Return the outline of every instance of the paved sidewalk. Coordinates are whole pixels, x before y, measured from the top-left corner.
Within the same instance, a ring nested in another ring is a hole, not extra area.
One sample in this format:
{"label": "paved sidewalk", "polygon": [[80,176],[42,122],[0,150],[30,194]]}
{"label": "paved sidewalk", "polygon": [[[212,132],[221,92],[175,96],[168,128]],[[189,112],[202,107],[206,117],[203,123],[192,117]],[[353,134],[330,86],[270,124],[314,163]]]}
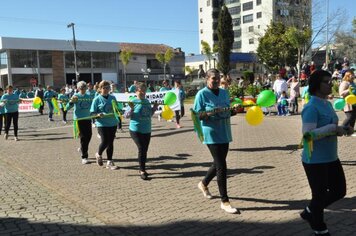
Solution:
{"label": "paved sidewalk", "polygon": [[[253,127],[246,124],[243,113],[232,119],[233,137],[228,158],[228,191],[232,204],[241,210],[242,215],[229,215],[220,210],[216,181],[212,182],[210,188],[214,198],[210,200],[205,199],[197,188],[197,184],[205,174],[212,160],[207,147],[199,143],[189,117],[184,117],[182,121],[183,129],[175,129],[175,123],[154,120],[152,137],[148,157],[147,171],[151,174],[151,181],[142,181],[138,175],[137,149],[128,133],[117,133],[115,144],[114,158],[120,169],[116,171],[111,171],[96,165],[94,158],[99,142],[94,128],[89,152],[92,164],[82,166],[77,148],[80,141],[72,139],[72,126],[61,124],[58,116],[56,122],[48,122],[47,117],[34,114],[20,114],[19,142],[13,141],[10,132],[10,139],[6,141],[0,138],[0,235],[92,235],[96,234],[101,235],[312,235],[308,225],[299,218],[299,213],[310,197],[310,192],[300,160],[300,150],[296,150],[300,137],[301,124],[300,116],[278,117],[266,117],[261,126]],[[340,155],[348,182],[348,193],[346,197],[326,211],[326,220],[332,235],[354,235],[356,231],[356,182],[355,137],[341,137],[339,141]],[[338,113],[343,120],[343,113]],[[127,132],[127,123],[124,127]]]}

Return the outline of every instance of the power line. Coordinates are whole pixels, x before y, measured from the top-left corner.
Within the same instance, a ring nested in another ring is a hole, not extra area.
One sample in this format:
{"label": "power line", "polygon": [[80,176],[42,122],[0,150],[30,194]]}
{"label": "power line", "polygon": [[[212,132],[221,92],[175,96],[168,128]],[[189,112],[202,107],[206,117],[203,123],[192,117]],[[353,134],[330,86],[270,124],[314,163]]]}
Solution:
{"label": "power line", "polygon": [[[141,31],[154,31],[158,32],[175,33],[195,33],[199,32],[196,30],[172,29],[162,28],[158,28],[138,27],[130,26],[108,25],[100,25],[94,24],[82,23],[78,22],[80,23],[76,23],[77,26],[85,28],[95,28],[105,30],[121,30],[126,29],[124,30]],[[0,16],[0,21],[12,22],[25,23],[41,24],[48,25],[56,25],[60,26],[67,25],[67,22],[40,19],[26,18],[14,17]]]}

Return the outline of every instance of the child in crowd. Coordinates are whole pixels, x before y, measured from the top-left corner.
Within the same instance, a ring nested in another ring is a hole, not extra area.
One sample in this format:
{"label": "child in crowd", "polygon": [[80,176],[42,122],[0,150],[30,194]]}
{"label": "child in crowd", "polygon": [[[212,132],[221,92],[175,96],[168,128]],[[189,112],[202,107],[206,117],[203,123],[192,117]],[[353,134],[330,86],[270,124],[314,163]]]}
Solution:
{"label": "child in crowd", "polygon": [[65,94],[66,90],[67,89],[63,88],[60,90],[60,94],[58,96],[59,106],[62,112],[63,118],[63,123],[66,124],[67,122],[66,116],[67,114],[66,104],[69,102],[69,98],[68,95]]}
{"label": "child in crowd", "polygon": [[288,99],[287,95],[285,91],[283,91],[279,99],[278,100],[278,115],[281,116],[286,116],[287,114],[287,110],[285,109],[288,109]]}

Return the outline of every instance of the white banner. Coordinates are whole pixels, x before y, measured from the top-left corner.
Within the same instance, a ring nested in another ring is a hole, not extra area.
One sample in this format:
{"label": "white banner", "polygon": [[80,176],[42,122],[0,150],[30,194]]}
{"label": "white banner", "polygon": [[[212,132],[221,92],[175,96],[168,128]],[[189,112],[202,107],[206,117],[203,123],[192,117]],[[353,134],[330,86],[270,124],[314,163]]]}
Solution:
{"label": "white banner", "polygon": [[[146,97],[150,102],[154,102],[163,103],[163,99],[166,93],[169,92],[173,92],[175,93],[177,97],[176,102],[172,105],[170,107],[173,111],[180,110],[181,108],[179,96],[179,90],[177,89],[173,89],[175,90],[171,90],[160,92],[148,92],[146,93]],[[135,93],[115,93],[111,94],[114,95],[117,101],[122,102],[128,102],[130,97],[137,97]],[[162,106],[160,106],[159,109],[160,111],[162,108]]]}
{"label": "white banner", "polygon": [[38,112],[38,109],[33,108],[32,103],[33,103],[33,99],[31,98],[29,99],[21,99],[20,103],[19,104],[19,112]]}

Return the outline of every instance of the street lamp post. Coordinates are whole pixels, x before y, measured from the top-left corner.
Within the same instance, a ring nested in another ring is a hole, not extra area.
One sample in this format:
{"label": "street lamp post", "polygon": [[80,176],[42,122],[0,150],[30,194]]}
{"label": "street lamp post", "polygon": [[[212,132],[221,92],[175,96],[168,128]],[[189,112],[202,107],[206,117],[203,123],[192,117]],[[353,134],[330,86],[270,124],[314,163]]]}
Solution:
{"label": "street lamp post", "polygon": [[75,24],[73,23],[71,23],[67,25],[67,28],[72,28],[73,38],[73,43],[74,59],[74,66],[76,82],[80,81],[79,80],[79,74],[77,66],[77,56],[76,52],[77,50],[76,46],[75,31],[74,26]]}
{"label": "street lamp post", "polygon": [[150,74],[151,70],[152,69],[148,68],[147,69],[141,68],[141,71],[143,74],[144,81],[146,86],[147,86],[147,81],[149,77],[149,72]]}

